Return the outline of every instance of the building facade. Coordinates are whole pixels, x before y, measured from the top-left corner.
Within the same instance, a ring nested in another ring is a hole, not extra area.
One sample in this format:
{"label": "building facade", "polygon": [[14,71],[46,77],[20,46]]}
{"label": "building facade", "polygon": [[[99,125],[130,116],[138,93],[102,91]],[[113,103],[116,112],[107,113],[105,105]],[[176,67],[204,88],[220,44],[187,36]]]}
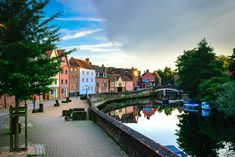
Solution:
{"label": "building facade", "polygon": [[58,56],[60,56],[62,57],[59,57],[60,65],[60,66],[62,70],[59,75],[59,84],[60,82],[59,89],[59,97],[61,98],[70,96],[69,95],[69,82],[70,84],[69,78],[70,74],[69,65],[68,59],[66,55],[64,55],[65,50],[57,50]]}
{"label": "building facade", "polygon": [[0,95],[0,109],[7,108],[11,106],[12,104],[14,107],[15,103],[15,97],[13,96],[2,95],[1,97]]}
{"label": "building facade", "polygon": [[[51,77],[55,80],[54,81],[51,85],[47,86],[51,89],[50,90],[49,92],[44,94],[43,97],[44,100],[55,99],[59,97],[60,96],[59,87],[60,84],[59,79],[60,81],[59,77],[59,73],[57,74],[53,77]],[[46,57],[52,59],[50,58],[58,57],[57,51],[55,50],[48,50],[50,51],[46,51]]]}
{"label": "building facade", "polygon": [[142,88],[150,88],[155,86],[155,76],[151,73],[150,73],[148,69],[142,76],[142,81],[141,79],[142,83]]}
{"label": "building facade", "polygon": [[92,66],[90,62],[87,59],[86,61],[71,57],[69,60],[70,68],[70,91],[71,95],[76,95],[95,94],[96,88],[95,75],[96,77],[95,71]]}
{"label": "building facade", "polygon": [[93,67],[96,73],[96,92],[98,93],[102,93],[109,92],[109,77],[108,79],[107,74],[105,68],[106,67],[101,67],[94,65],[93,66]]}

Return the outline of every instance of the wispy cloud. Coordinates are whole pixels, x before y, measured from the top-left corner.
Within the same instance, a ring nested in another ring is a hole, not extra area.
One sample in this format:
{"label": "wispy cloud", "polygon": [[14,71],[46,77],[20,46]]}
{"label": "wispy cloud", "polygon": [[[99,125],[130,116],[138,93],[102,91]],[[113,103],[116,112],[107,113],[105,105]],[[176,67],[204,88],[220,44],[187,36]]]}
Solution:
{"label": "wispy cloud", "polygon": [[67,17],[63,18],[55,18],[55,20],[62,21],[92,21],[101,22],[106,20],[102,18],[88,17]]}
{"label": "wispy cloud", "polygon": [[64,40],[68,40],[72,39],[79,38],[86,36],[90,34],[102,31],[102,29],[96,29],[92,30],[85,30],[81,31],[73,30],[64,30],[60,31],[65,35],[60,39]]}
{"label": "wispy cloud", "polygon": [[77,45],[66,47],[63,48],[69,50],[70,50],[74,49],[82,51],[98,52],[108,52],[121,51],[120,46],[121,48],[121,44],[119,43],[101,43],[101,44],[85,45]]}

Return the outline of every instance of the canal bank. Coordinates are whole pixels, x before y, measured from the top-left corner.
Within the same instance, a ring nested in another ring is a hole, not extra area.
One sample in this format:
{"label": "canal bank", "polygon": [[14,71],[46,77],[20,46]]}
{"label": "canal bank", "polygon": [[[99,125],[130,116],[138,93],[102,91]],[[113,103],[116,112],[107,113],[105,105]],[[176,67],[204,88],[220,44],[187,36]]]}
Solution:
{"label": "canal bank", "polygon": [[[113,118],[104,113],[97,108],[100,108],[105,106],[108,104],[116,101],[121,102],[125,100],[130,100],[140,98],[145,98],[150,96],[151,94],[149,90],[147,94],[145,90],[145,93],[143,94],[138,93],[138,96],[130,95],[126,96],[122,94],[118,97],[112,97],[106,101],[102,100],[102,97],[100,103],[97,98],[100,95],[98,94],[95,96],[96,100],[95,98],[94,100],[94,96],[88,98],[88,103],[89,103],[91,107],[89,112],[90,118],[93,121],[107,133],[115,142],[121,146],[123,150],[125,150],[129,156],[138,157],[146,156],[150,157],[161,156],[176,157],[177,155],[170,150],[158,143],[130,128]],[[102,96],[103,98],[103,93]]]}
{"label": "canal bank", "polygon": [[[234,140],[235,124],[234,120],[225,117],[223,114],[200,109],[196,110],[188,110],[184,109],[183,105],[177,104],[170,105],[160,104],[156,104],[157,100],[150,98],[131,100],[115,103],[117,102],[110,103],[100,110],[105,111],[105,116],[111,117],[117,121],[122,122],[117,124],[122,127],[120,128],[124,128],[127,126],[138,132],[163,145],[173,145],[179,148],[185,152],[190,155],[197,156],[217,156],[221,157],[228,156],[235,156],[235,142]],[[108,132],[113,130],[106,126],[103,126],[108,128]]]}

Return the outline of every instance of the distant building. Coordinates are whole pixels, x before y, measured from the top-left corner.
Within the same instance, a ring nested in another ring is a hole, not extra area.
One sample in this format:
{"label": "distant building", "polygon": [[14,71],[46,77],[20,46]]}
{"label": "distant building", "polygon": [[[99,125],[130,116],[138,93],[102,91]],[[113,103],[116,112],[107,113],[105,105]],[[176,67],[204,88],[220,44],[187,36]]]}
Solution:
{"label": "distant building", "polygon": [[[110,67],[106,67],[106,69],[108,76],[112,77],[110,76],[114,74],[124,76],[126,76],[131,79],[133,86],[132,84],[133,89],[131,90],[136,89],[140,87],[139,76],[140,78],[140,70],[139,72],[137,68],[133,68],[133,67],[130,69],[118,68]],[[130,88],[127,89],[130,90]]]}
{"label": "distant building", "polygon": [[57,50],[58,56],[62,56],[59,58],[60,64],[60,66],[62,70],[59,75],[60,82],[59,93],[59,97],[63,98],[64,97],[68,97],[69,95],[69,78],[70,74],[69,65],[68,59],[66,55],[64,56],[63,56],[65,52],[65,50]]}
{"label": "distant building", "polygon": [[99,93],[109,92],[109,77],[108,79],[105,67],[101,67],[96,65],[93,65],[93,67],[96,73],[96,92]]}
{"label": "distant building", "polygon": [[147,71],[142,75],[142,88],[150,88],[155,86],[155,77],[151,72],[150,74],[149,70],[145,70]]}
{"label": "distant building", "polygon": [[70,66],[71,75],[70,79],[71,85],[71,92],[78,92],[79,95],[92,94],[94,94],[96,90],[95,75],[95,71],[92,66],[88,59],[86,60],[82,60],[75,58],[71,57],[69,60]]}
{"label": "distant building", "polygon": [[133,83],[132,81],[128,76],[116,74],[111,74],[110,79],[110,92],[122,92],[129,91],[133,90]]}

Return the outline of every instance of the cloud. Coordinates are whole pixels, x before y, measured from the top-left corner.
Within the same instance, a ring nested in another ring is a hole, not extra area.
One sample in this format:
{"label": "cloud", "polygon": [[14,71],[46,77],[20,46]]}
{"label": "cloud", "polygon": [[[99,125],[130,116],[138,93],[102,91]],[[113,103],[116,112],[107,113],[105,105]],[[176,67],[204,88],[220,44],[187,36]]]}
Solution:
{"label": "cloud", "polygon": [[97,52],[114,52],[121,51],[120,48],[121,44],[119,43],[101,43],[101,44],[85,45],[77,45],[65,47],[63,47],[64,49],[69,50],[76,49],[78,51],[82,51]]}
{"label": "cloud", "polygon": [[61,30],[61,33],[65,35],[60,39],[64,40],[68,40],[78,38],[80,38],[88,35],[91,34],[102,31],[102,29],[86,30],[81,31],[73,30],[68,30],[65,29]]}
{"label": "cloud", "polygon": [[[167,58],[169,59],[168,62],[163,63],[165,66],[172,65],[178,55],[182,54],[184,49],[191,49],[197,46],[196,44],[205,36],[208,40],[210,45],[214,47],[216,51],[231,52],[235,41],[235,21],[233,20],[235,15],[235,1],[207,0],[199,0],[195,1],[189,0],[178,0],[174,1],[170,0],[150,0],[146,1],[140,0],[119,0],[115,1],[111,0],[93,0],[93,2],[97,8],[99,15],[106,20],[104,23],[106,29],[108,40],[116,42],[120,42],[123,44],[123,48],[126,53],[134,54],[143,57],[145,63],[149,65],[149,62],[153,62],[160,63]],[[170,56],[174,56],[174,58],[169,57]]]}
{"label": "cloud", "polygon": [[66,17],[64,18],[55,18],[55,20],[62,21],[93,21],[100,22],[105,21],[105,19],[92,17]]}

